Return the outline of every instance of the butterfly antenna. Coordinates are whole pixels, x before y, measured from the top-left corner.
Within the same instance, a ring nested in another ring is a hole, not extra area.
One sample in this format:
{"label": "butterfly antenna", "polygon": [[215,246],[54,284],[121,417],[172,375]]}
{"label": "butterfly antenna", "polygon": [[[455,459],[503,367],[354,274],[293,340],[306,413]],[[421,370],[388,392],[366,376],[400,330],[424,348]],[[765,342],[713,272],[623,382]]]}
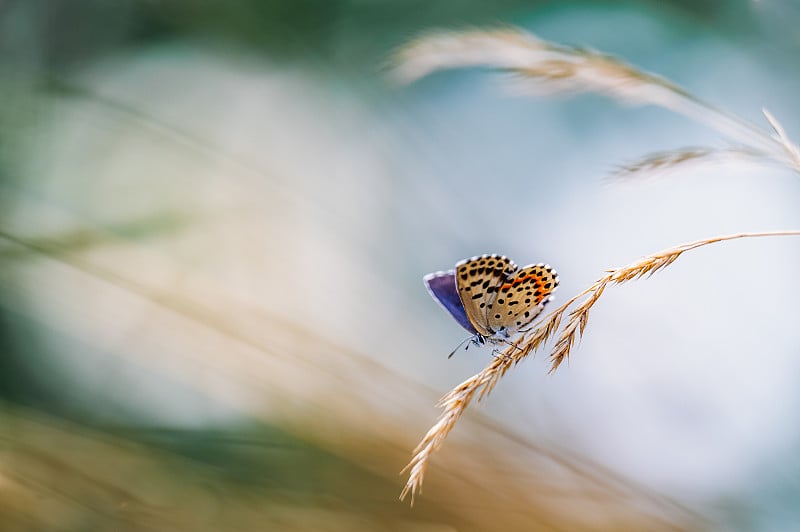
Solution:
{"label": "butterfly antenna", "polygon": [[[469,337],[459,343],[451,352],[448,356],[447,358],[450,359],[460,347],[473,338]],[[464,350],[467,350],[469,346],[469,344],[468,343]]]}

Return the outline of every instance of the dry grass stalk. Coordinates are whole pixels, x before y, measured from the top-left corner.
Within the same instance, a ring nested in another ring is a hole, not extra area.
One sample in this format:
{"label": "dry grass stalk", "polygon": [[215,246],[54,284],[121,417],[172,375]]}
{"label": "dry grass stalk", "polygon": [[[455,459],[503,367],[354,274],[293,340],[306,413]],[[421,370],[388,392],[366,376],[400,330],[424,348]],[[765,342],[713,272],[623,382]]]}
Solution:
{"label": "dry grass stalk", "polygon": [[[664,78],[642,71],[613,57],[588,49],[563,46],[540,39],[521,30],[507,28],[498,30],[440,31],[427,34],[402,47],[395,56],[394,74],[399,81],[410,82],[442,69],[476,66],[488,67],[504,74],[511,74],[518,87],[548,92],[599,92],[627,103],[657,105],[709,126],[730,139],[731,143],[726,148],[688,148],[651,154],[620,169],[616,175],[626,177],[643,175],[713,158],[744,157],[769,159],[800,173],[800,150],[787,136],[784,129],[768,111],[763,110],[774,134],[707,104]],[[551,374],[567,359],[573,347],[585,331],[591,309],[609,285],[620,284],[653,274],[671,264],[686,251],[717,242],[741,238],[787,235],[800,235],[800,231],[781,231],[777,232],[743,233],[706,239],[663,250],[622,267],[610,270],[589,287],[546,316],[535,329],[526,332],[483,370],[448,393],[440,402],[444,412],[415,449],[413,458],[404,471],[409,471],[409,478],[401,494],[401,500],[411,493],[412,505],[416,493],[420,491],[429,459],[442,444],[452,428],[474,398],[484,399],[508,370],[558,334],[551,353]]]}
{"label": "dry grass stalk", "polygon": [[[558,339],[551,354],[551,366],[550,373],[554,372],[564,360],[568,359],[572,346],[583,335],[589,316],[589,311],[602,294],[607,286],[626,282],[644,277],[648,277],[670,265],[687,251],[713,243],[743,238],[778,236],[800,236],[800,230],[784,231],[740,233],[709,238],[669,248],[642,258],[627,265],[612,269],[577,296],[573,298],[547,316],[533,332],[547,339],[553,335],[544,333],[553,330],[553,325],[560,323],[564,314],[579,297],[588,296],[582,303],[569,312],[567,322]],[[536,339],[539,344],[544,340]]]}
{"label": "dry grass stalk", "polygon": [[667,171],[678,169],[685,169],[688,165],[736,160],[756,160],[763,157],[763,153],[744,147],[713,148],[703,147],[690,147],[674,150],[652,153],[633,162],[619,166],[611,173],[611,178],[618,179],[624,179],[646,175],[654,175]]}
{"label": "dry grass stalk", "polygon": [[[393,73],[397,80],[408,83],[442,69],[479,66],[491,68],[500,73],[511,74],[516,86],[526,91],[567,93],[582,92],[597,92],[634,105],[657,105],[710,127],[734,141],[725,152],[741,150],[736,144],[742,144],[752,154],[779,162],[800,173],[800,149],[789,140],[780,124],[765,110],[764,114],[775,131],[774,135],[755,125],[722,111],[695,97],[679,86],[659,76],[645,72],[614,57],[586,48],[571,47],[549,42],[521,30],[511,27],[495,30],[433,31],[402,46],[395,55]],[[640,162],[628,166],[630,174],[659,169],[670,162],[684,162],[690,149],[649,155]],[[698,159],[700,154],[687,159]]]}
{"label": "dry grass stalk", "polygon": [[773,137],[778,143],[782,145],[786,152],[788,158],[791,162],[791,166],[797,171],[800,171],[800,148],[790,140],[783,127],[775,117],[765,108],[763,107],[762,112],[776,134]]}
{"label": "dry grass stalk", "polygon": [[[573,297],[545,317],[536,328],[526,332],[515,342],[492,360],[490,364],[480,372],[460,384],[443,397],[438,405],[445,410],[415,449],[413,458],[403,471],[409,471],[409,478],[400,496],[401,500],[410,494],[412,506],[416,495],[420,492],[429,460],[433,453],[440,448],[452,428],[475,397],[481,400],[489,394],[499,380],[510,369],[541,347],[561,330],[550,356],[552,373],[568,358],[575,342],[581,338],[588,322],[589,312],[609,285],[621,284],[644,277],[648,277],[670,265],[685,252],[710,244],[734,239],[775,236],[800,236],[800,230],[784,231],[739,233],[700,240],[666,249],[644,257],[627,265],[612,269],[579,294]],[[566,318],[566,325],[561,329],[561,324]],[[578,300],[585,297],[582,302],[575,305]]]}
{"label": "dry grass stalk", "polygon": [[671,170],[686,163],[708,162],[712,158],[721,160],[737,158],[762,159],[771,160],[791,169],[795,172],[800,173],[800,148],[790,140],[783,127],[773,115],[766,109],[761,110],[775,133],[771,137],[783,153],[770,153],[754,147],[742,146],[732,146],[725,148],[686,148],[650,154],[639,160],[622,166],[614,173],[612,177],[630,177],[651,174],[664,170]]}
{"label": "dry grass stalk", "polygon": [[575,48],[549,42],[516,28],[510,27],[496,30],[435,31],[413,40],[398,51],[394,59],[394,77],[404,83],[409,83],[438,70],[462,67],[483,66],[514,75],[517,81],[536,81],[536,85],[528,82],[528,88],[548,92],[601,92],[628,102],[643,104],[669,105],[670,100],[675,97],[685,98],[690,97],[684,90],[663,78],[642,71],[611,56],[584,48]]}

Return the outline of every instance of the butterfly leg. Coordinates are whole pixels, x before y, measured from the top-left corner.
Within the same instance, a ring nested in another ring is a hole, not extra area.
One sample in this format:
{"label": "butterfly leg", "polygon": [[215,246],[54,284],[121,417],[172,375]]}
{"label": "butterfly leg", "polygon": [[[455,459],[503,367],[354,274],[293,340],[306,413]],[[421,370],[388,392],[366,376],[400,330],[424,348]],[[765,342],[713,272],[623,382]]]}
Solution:
{"label": "butterfly leg", "polygon": [[492,356],[495,358],[500,359],[505,361],[510,359],[510,356],[503,353],[502,352],[499,347],[495,347],[492,351]]}
{"label": "butterfly leg", "polygon": [[508,340],[503,340],[503,341],[506,345],[510,346],[516,350],[519,350],[520,352],[524,351],[520,346],[519,348],[518,342],[512,342]]}

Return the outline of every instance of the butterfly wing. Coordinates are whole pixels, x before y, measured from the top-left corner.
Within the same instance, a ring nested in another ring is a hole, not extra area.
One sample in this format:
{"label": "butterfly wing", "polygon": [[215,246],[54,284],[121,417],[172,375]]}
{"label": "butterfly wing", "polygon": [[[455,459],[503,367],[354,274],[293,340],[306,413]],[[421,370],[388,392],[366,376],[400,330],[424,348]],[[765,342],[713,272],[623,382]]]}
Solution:
{"label": "butterfly wing", "polygon": [[552,299],[552,293],[558,285],[558,274],[547,264],[537,264],[524,267],[515,273],[498,288],[492,311],[489,313],[487,323],[492,330],[497,331],[503,328],[510,334],[514,334],[528,325],[541,313],[546,303]]}
{"label": "butterfly wing", "polygon": [[489,312],[493,312],[492,307],[496,297],[498,289],[517,268],[513,261],[504,256],[494,255],[482,255],[461,261],[456,266],[456,284],[461,301],[467,317],[474,328],[483,336],[492,336],[494,332],[488,321]]}
{"label": "butterfly wing", "polygon": [[449,312],[458,323],[472,335],[478,334],[476,330],[473,326],[468,318],[457,289],[454,269],[446,272],[437,272],[426,275],[423,280],[430,294],[443,308]]}

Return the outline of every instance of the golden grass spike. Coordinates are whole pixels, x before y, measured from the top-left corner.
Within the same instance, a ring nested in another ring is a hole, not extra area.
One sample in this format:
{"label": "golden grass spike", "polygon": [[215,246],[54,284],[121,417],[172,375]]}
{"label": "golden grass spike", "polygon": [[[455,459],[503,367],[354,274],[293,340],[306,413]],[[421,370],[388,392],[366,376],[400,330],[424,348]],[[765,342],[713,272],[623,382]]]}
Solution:
{"label": "golden grass spike", "polygon": [[400,82],[409,83],[439,70],[456,68],[481,66],[512,74],[520,81],[536,80],[545,91],[564,92],[602,92],[630,102],[664,105],[669,93],[684,98],[692,98],[685,90],[663,78],[640,70],[614,57],[586,48],[572,47],[549,42],[521,29],[508,27],[494,30],[433,31],[411,41],[397,51],[393,61],[393,77]]}
{"label": "golden grass spike", "polygon": [[429,32],[399,48],[392,59],[392,77],[403,83],[409,83],[439,70],[469,67],[486,67],[509,76],[513,86],[528,92],[570,93],[581,92],[597,92],[634,105],[656,105],[680,114],[714,129],[723,135],[748,147],[747,149],[785,165],[800,173],[800,150],[788,140],[777,122],[766,113],[778,136],[773,136],[763,129],[736,116],[724,112],[694,96],[681,87],[657,75],[643,71],[617,58],[586,48],[566,46],[546,41],[520,29],[507,27],[493,30],[442,30]]}
{"label": "golden grass spike", "polygon": [[[444,410],[437,421],[425,435],[414,451],[414,456],[402,472],[409,471],[409,477],[400,495],[401,501],[410,494],[412,505],[416,494],[420,492],[429,460],[433,453],[439,449],[458,420],[477,394],[479,400],[487,396],[507,371],[543,346],[559,330],[564,314],[568,312],[566,322],[550,355],[551,365],[549,373],[555,372],[562,362],[568,358],[575,342],[581,338],[588,323],[589,311],[599,299],[608,285],[620,284],[653,274],[667,267],[685,252],[713,243],[744,238],[779,236],[800,236],[800,230],[741,233],[719,236],[696,241],[662,250],[620,267],[610,269],[589,287],[544,317],[535,328],[524,332],[521,337],[492,360],[485,369],[460,384],[442,398],[439,405]],[[586,298],[578,304],[574,305],[581,297]]]}
{"label": "golden grass spike", "polygon": [[692,165],[699,165],[707,163],[725,162],[735,160],[749,160],[753,161],[766,158],[765,153],[743,146],[733,146],[722,148],[696,147],[681,148],[674,150],[651,153],[640,159],[627,163],[616,168],[610,174],[611,179],[626,179],[650,176],[685,168]]}
{"label": "golden grass spike", "polygon": [[785,130],[778,120],[765,108],[762,108],[762,112],[776,134],[776,139],[785,149],[788,156],[794,163],[794,168],[800,168],[800,148],[790,140]]}

